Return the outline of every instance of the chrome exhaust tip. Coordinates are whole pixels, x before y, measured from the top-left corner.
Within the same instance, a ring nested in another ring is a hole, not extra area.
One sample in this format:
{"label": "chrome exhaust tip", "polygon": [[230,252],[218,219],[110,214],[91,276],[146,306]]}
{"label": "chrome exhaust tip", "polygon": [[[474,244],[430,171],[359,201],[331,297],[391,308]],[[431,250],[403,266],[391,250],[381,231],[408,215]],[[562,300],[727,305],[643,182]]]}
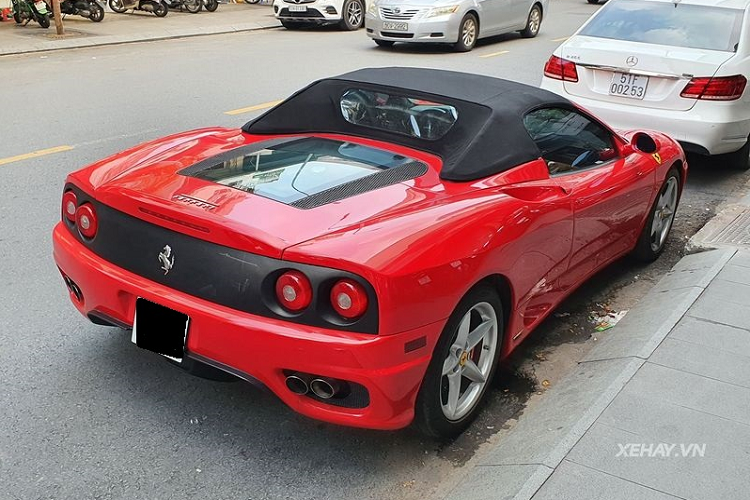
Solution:
{"label": "chrome exhaust tip", "polygon": [[308,393],[309,387],[307,381],[303,378],[297,375],[291,375],[286,377],[285,382],[288,389],[294,394],[303,395]]}
{"label": "chrome exhaust tip", "polygon": [[336,395],[340,390],[340,384],[333,380],[328,380],[321,378],[316,378],[311,381],[310,385],[310,389],[316,397],[327,400],[330,399]]}

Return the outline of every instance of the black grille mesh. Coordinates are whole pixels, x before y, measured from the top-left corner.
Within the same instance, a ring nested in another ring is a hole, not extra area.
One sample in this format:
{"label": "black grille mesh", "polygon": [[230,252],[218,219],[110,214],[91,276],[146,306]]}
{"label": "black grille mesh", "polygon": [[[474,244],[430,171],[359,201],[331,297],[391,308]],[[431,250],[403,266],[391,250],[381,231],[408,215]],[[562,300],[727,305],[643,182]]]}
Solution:
{"label": "black grille mesh", "polygon": [[377,172],[368,176],[346,183],[342,184],[296,201],[289,205],[302,209],[311,209],[367,192],[391,185],[410,180],[423,175],[427,172],[427,167],[424,163],[415,161]]}

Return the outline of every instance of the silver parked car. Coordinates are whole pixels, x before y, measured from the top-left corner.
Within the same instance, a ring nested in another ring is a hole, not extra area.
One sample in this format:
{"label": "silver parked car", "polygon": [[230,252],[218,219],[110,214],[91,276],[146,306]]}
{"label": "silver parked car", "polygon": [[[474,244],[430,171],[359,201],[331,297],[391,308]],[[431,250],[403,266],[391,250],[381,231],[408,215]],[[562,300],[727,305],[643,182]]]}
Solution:
{"label": "silver parked car", "polygon": [[543,17],[547,10],[550,0],[373,0],[369,4],[365,20],[366,33],[381,47],[391,47],[395,42],[451,43],[457,51],[470,51],[478,39],[518,31],[525,37],[535,37],[539,31]]}

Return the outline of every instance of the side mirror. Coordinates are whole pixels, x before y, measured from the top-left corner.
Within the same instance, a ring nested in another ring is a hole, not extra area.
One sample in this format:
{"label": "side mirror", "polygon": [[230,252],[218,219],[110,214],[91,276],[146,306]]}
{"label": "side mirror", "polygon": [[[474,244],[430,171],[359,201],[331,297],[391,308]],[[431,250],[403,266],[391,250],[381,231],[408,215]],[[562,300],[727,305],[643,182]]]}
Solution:
{"label": "side mirror", "polygon": [[651,154],[656,153],[658,149],[657,145],[654,139],[649,135],[643,132],[637,132],[633,138],[632,143],[637,150],[647,154]]}

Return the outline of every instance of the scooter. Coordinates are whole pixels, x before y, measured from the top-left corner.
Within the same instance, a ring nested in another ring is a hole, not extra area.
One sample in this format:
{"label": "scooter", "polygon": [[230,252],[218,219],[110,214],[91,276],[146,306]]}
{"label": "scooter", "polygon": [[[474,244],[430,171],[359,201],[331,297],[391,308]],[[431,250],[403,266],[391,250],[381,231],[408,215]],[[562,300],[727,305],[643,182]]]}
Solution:
{"label": "scooter", "polygon": [[32,20],[36,21],[42,28],[49,28],[50,24],[50,13],[44,0],[38,0],[34,2],[30,0],[11,0],[14,20],[18,24],[24,23],[27,24]]}
{"label": "scooter", "polygon": [[111,10],[117,13],[124,13],[128,10],[140,10],[154,13],[158,17],[165,17],[168,13],[168,5],[162,0],[109,0],[108,4]]}
{"label": "scooter", "polygon": [[199,13],[203,6],[203,0],[162,0],[167,4],[169,8],[175,9],[179,8],[181,11],[183,7],[189,12],[192,13]]}
{"label": "scooter", "polygon": [[104,5],[97,0],[62,0],[60,3],[60,9],[62,14],[69,15],[79,15],[94,22],[99,22],[103,20],[105,14]]}

